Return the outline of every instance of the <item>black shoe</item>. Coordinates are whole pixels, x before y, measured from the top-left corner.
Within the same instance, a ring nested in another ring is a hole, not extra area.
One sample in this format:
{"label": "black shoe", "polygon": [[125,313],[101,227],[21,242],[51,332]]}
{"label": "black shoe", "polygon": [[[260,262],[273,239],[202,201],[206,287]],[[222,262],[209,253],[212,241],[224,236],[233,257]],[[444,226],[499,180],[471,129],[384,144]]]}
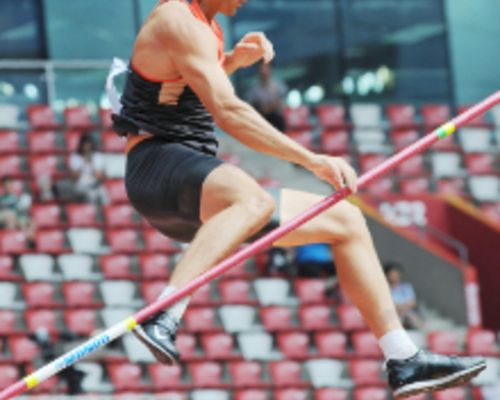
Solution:
{"label": "black shoe", "polygon": [[180,356],[178,351],[175,346],[176,331],[178,323],[165,311],[161,311],[147,320],[142,324],[137,326],[133,331],[134,335],[144,344],[145,344],[159,362],[164,364],[171,365],[177,364],[179,362]]}
{"label": "black shoe", "polygon": [[420,351],[414,356],[405,360],[389,360],[387,363],[387,369],[389,384],[396,398],[402,398],[421,393],[440,390],[460,385],[468,382],[486,368],[486,362],[483,358],[477,357],[451,357]]}

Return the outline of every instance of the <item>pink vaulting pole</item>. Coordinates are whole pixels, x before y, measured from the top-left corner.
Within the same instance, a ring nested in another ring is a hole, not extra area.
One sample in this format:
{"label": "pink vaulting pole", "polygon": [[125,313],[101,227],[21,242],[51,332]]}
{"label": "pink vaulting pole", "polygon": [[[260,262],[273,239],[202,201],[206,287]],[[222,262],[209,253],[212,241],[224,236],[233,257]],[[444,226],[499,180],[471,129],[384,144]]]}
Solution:
{"label": "pink vaulting pole", "polygon": [[[157,312],[164,309],[180,300],[200,287],[216,278],[229,269],[270,246],[277,240],[305,223],[351,194],[350,190],[345,188],[325,198],[320,202],[295,218],[270,232],[253,243],[245,247],[212,268],[169,296],[146,307],[138,312],[132,317],[108,329],[108,330],[55,360],[49,364],[1,392],[0,393],[0,400],[6,400],[23,393],[71,365],[130,330],[137,324],[141,323]],[[403,150],[359,178],[358,183],[359,188],[366,187],[369,183],[385,174],[409,158],[423,151],[437,141],[445,138],[480,115],[500,103],[500,90],[492,95]]]}

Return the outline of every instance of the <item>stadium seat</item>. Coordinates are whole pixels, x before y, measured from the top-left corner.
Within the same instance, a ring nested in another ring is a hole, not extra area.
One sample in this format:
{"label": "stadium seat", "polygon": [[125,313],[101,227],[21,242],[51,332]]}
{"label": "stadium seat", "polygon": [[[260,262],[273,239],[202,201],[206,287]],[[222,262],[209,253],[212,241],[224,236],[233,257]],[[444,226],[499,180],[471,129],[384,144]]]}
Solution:
{"label": "stadium seat", "polygon": [[198,306],[206,306],[213,305],[217,302],[213,299],[212,290],[213,283],[209,283],[202,286],[192,293],[190,304]]}
{"label": "stadium seat", "polygon": [[97,362],[79,362],[75,367],[85,375],[82,381],[82,388],[85,393],[102,393],[111,392],[113,388],[111,384],[107,382],[104,382],[105,377],[103,365]]}
{"label": "stadium seat", "polygon": [[45,130],[43,131],[31,131],[27,133],[27,137],[28,149],[31,154],[44,154],[42,153],[50,154],[61,153],[65,151],[62,145],[62,135],[55,132],[51,130]]}
{"label": "stadium seat", "polygon": [[35,239],[36,251],[40,253],[59,254],[69,251],[67,247],[66,248],[64,230],[52,229],[50,230],[37,231],[35,235]]}
{"label": "stadium seat", "polygon": [[362,357],[373,357],[382,358],[383,354],[378,344],[377,338],[369,331],[360,331],[358,332],[354,332],[351,337],[355,354]]}
{"label": "stadium seat", "polygon": [[359,387],[354,389],[353,394],[353,400],[385,400],[389,398],[386,388],[376,387]]}
{"label": "stadium seat", "polygon": [[228,368],[231,381],[236,388],[245,387],[254,388],[258,388],[267,386],[263,379],[263,371],[262,364],[258,362],[252,361],[236,361],[230,363]]}
{"label": "stadium seat", "polygon": [[386,106],[385,110],[390,125],[393,129],[397,129],[412,128],[415,126],[415,106],[408,104],[390,104]]}
{"label": "stadium seat", "polygon": [[11,336],[7,338],[8,344],[12,358],[15,363],[29,363],[33,362],[36,358],[40,351],[38,345],[27,337],[23,336]]}
{"label": "stadium seat", "polygon": [[62,303],[56,299],[56,285],[46,282],[35,282],[33,283],[26,283],[22,285],[22,293],[28,307],[33,309],[38,308],[57,308],[62,306]]}
{"label": "stadium seat", "polygon": [[55,155],[33,155],[29,157],[28,162],[31,174],[38,178],[42,176],[48,176],[53,177],[59,174],[63,171],[62,164],[62,159]]}
{"label": "stadium seat", "polygon": [[93,272],[93,265],[94,261],[90,255],[76,254],[63,254],[57,258],[57,262],[60,269],[62,271],[63,279],[68,281],[73,280],[93,280],[100,279],[101,275]]}
{"label": "stadium seat", "polygon": [[419,177],[423,176],[428,175],[424,162],[424,157],[420,154],[419,154],[412,157],[406,161],[400,164],[397,168],[397,174],[400,178]]}
{"label": "stadium seat", "polygon": [[139,255],[139,264],[141,279],[152,279],[165,280],[169,278],[170,272],[169,265],[170,265],[168,256],[160,253],[158,254],[143,254]]}
{"label": "stadium seat", "polygon": [[345,366],[343,362],[337,360],[325,359],[313,359],[306,362],[305,365],[313,387],[315,388],[330,387],[339,387],[348,385],[350,386],[351,382],[343,377]]}
{"label": "stadium seat", "polygon": [[321,150],[326,153],[336,155],[348,152],[350,147],[349,140],[349,135],[347,131],[343,130],[323,130],[320,135]]}
{"label": "stadium seat", "polygon": [[309,337],[306,333],[302,332],[287,332],[285,333],[281,333],[277,335],[277,345],[279,349],[287,359],[307,359],[309,356]]}
{"label": "stadium seat", "polygon": [[301,364],[298,362],[290,360],[284,360],[282,361],[271,361],[269,364],[269,370],[272,383],[274,387],[290,387],[294,388],[303,387],[308,387],[309,383],[305,381],[302,377],[302,371]]}
{"label": "stadium seat", "polygon": [[17,314],[15,311],[9,310],[0,309],[0,335],[7,336],[12,335],[18,332],[17,323]]}
{"label": "stadium seat", "polygon": [[462,150],[456,140],[455,135],[451,135],[434,143],[431,148],[435,151],[454,152],[458,152]]}
{"label": "stadium seat", "polygon": [[299,307],[298,313],[301,327],[306,330],[310,330],[314,331],[319,330],[331,329],[334,325],[331,319],[331,307],[326,305],[303,305]]}
{"label": "stadium seat", "polygon": [[492,150],[492,134],[489,129],[481,128],[462,128],[458,133],[458,137],[463,151],[467,153],[476,152],[488,152]]}
{"label": "stadium seat", "polygon": [[138,236],[136,230],[132,229],[110,229],[106,231],[106,237],[109,245],[113,253],[134,253],[140,250],[140,247],[138,241]]}
{"label": "stadium seat", "polygon": [[0,389],[4,389],[14,384],[19,380],[20,376],[17,366],[9,365],[0,365]]}
{"label": "stadium seat", "polygon": [[424,127],[427,133],[439,126],[447,122],[451,118],[451,114],[450,107],[444,104],[423,104],[420,111],[422,116]]}
{"label": "stadium seat", "polygon": [[112,280],[108,281],[104,281],[100,282],[100,287],[101,295],[106,306],[111,307],[132,307],[141,305],[142,301],[135,299],[136,286],[134,282],[123,280]]}
{"label": "stadium seat", "polygon": [[294,324],[293,319],[294,310],[289,307],[284,307],[275,306],[271,307],[266,307],[260,308],[260,316],[262,323],[267,331],[271,332],[275,331],[279,331],[288,330],[294,328]]}
{"label": "stadium seat", "polygon": [[55,266],[54,259],[50,256],[46,254],[32,254],[34,253],[22,255],[19,259],[19,265],[21,269],[26,280],[30,281],[49,280],[57,280],[56,274],[54,270]]}
{"label": "stadium seat", "polygon": [[366,154],[385,154],[389,149],[386,138],[386,135],[384,131],[379,129],[355,129],[352,133],[353,138],[356,148],[359,153]]}
{"label": "stadium seat", "polygon": [[11,177],[23,177],[27,175],[25,169],[23,160],[25,159],[18,155],[11,154],[7,155],[0,155],[0,177],[8,176]]}
{"label": "stadium seat", "polygon": [[54,110],[50,106],[42,104],[34,104],[27,107],[27,115],[29,123],[32,129],[54,129],[60,127],[56,119]]}
{"label": "stadium seat", "polygon": [[188,364],[189,373],[192,379],[192,383],[194,387],[199,388],[219,388],[224,386],[222,381],[223,371],[222,365],[216,362],[206,361],[208,362],[193,362]]}
{"label": "stadium seat", "polygon": [[354,360],[350,360],[348,365],[349,371],[351,377],[354,381],[356,385],[380,385],[385,383],[381,376],[382,367],[380,362],[375,360],[359,359]]}
{"label": "stadium seat", "polygon": [[107,193],[112,203],[123,203],[128,201],[128,199],[123,179],[107,179],[104,183]]}
{"label": "stadium seat", "polygon": [[254,328],[257,313],[254,307],[243,305],[224,305],[219,308],[219,314],[225,331],[231,333],[248,331]]}
{"label": "stadium seat", "polygon": [[346,355],[347,336],[344,332],[338,331],[333,331],[329,332],[317,332],[314,334],[315,342],[319,357],[342,357]]}
{"label": "stadium seat", "polygon": [[0,255],[0,281],[18,281],[22,279],[18,274],[14,272],[14,261],[13,257],[6,255]]}
{"label": "stadium seat", "polygon": [[201,308],[191,308],[187,310],[184,319],[184,325],[188,331],[193,332],[206,332],[217,331],[221,328],[217,325],[215,309],[206,307]]}
{"label": "stadium seat", "polygon": [[121,340],[126,357],[129,362],[149,364],[157,361],[153,354],[149,351],[145,351],[144,345],[132,335],[125,335]]}
{"label": "stadium seat", "polygon": [[102,253],[102,244],[103,234],[100,229],[92,228],[70,228],[67,232],[72,251],[75,253],[82,253],[97,254]]}
{"label": "stadium seat", "polygon": [[95,310],[83,309],[68,309],[64,311],[63,318],[65,324],[68,330],[73,333],[79,335],[86,336],[90,336],[96,331],[97,327],[97,315]]}
{"label": "stadium seat", "polygon": [[180,354],[183,361],[195,360],[200,358],[197,352],[197,347],[196,336],[192,334],[182,332],[177,335],[176,340],[176,346]]}
{"label": "stadium seat", "polygon": [[277,400],[306,400],[310,399],[310,394],[308,390],[304,389],[286,388],[288,389],[281,389],[275,390],[273,394],[273,398]]}
{"label": "stadium seat", "polygon": [[438,353],[447,354],[456,354],[459,349],[459,339],[455,331],[436,331],[428,334],[428,341],[429,349],[434,352]]}
{"label": "stadium seat", "polygon": [[464,161],[467,171],[470,175],[491,174],[495,174],[496,169],[495,165],[497,157],[490,153],[469,153],[464,156]]}
{"label": "stadium seat", "polygon": [[0,154],[4,154],[8,155],[17,154],[23,152],[23,146],[20,138],[20,134],[18,132],[11,130],[0,130],[0,142],[2,145],[0,148]]}
{"label": "stadium seat", "polygon": [[367,172],[371,170],[375,167],[382,163],[386,160],[386,156],[379,154],[364,154],[359,157],[359,161],[361,170],[362,173]]}
{"label": "stadium seat", "polygon": [[475,355],[495,355],[499,354],[497,349],[496,342],[496,337],[494,332],[489,330],[482,330],[478,329],[470,328],[467,333],[466,338],[466,345],[468,354]]}
{"label": "stadium seat", "polygon": [[337,307],[337,312],[340,323],[341,329],[345,331],[360,330],[366,330],[367,328],[366,324],[361,314],[357,308],[353,305],[348,304],[344,304]]}
{"label": "stadium seat", "polygon": [[496,202],[500,201],[500,178],[496,176],[492,175],[485,175],[483,176],[471,176],[468,181],[469,189],[474,199],[480,202]]}
{"label": "stadium seat", "polygon": [[465,197],[466,193],[465,191],[466,187],[465,179],[458,177],[453,177],[451,178],[443,178],[436,180],[436,191],[441,194],[448,194],[458,196]]}
{"label": "stadium seat", "polygon": [[351,119],[353,123],[356,128],[360,127],[365,128],[379,128],[382,123],[382,111],[381,106],[377,104],[363,103],[355,103],[350,106],[350,111]]}
{"label": "stadium seat", "polygon": [[251,304],[256,302],[252,299],[251,290],[251,283],[247,280],[240,279],[238,280],[234,280],[223,280],[219,282],[218,287],[219,293],[221,297],[222,302],[228,304]]}
{"label": "stadium seat", "polygon": [[302,106],[293,108],[291,107],[286,107],[284,110],[284,114],[286,126],[286,130],[301,129],[305,129],[309,128],[311,124],[310,121],[310,109],[306,106]]}
{"label": "stadium seat", "polygon": [[182,389],[187,386],[182,382],[183,377],[183,373],[181,365],[164,365],[156,363],[148,365],[148,371],[153,385],[153,389],[156,391],[174,389]]}
{"label": "stadium seat", "polygon": [[465,400],[468,398],[466,389],[462,387],[457,387],[453,388],[438,392],[433,393],[433,400]]}
{"label": "stadium seat", "polygon": [[98,221],[97,211],[97,207],[93,204],[88,204],[76,203],[74,204],[69,204],[65,206],[66,214],[68,221],[70,227],[96,227],[100,225]]}
{"label": "stadium seat", "polygon": [[394,185],[394,180],[392,176],[386,176],[375,180],[369,183],[366,187],[366,192],[376,196],[384,196],[388,195],[393,191]]}
{"label": "stadium seat", "polygon": [[348,400],[349,398],[349,391],[345,389],[335,388],[322,388],[316,390],[314,396],[314,400]]}
{"label": "stadium seat", "polygon": [[294,288],[295,292],[299,299],[302,304],[325,304],[328,300],[325,295],[325,291],[326,285],[325,280],[320,278],[304,278],[300,279],[294,279]]}
{"label": "stadium seat", "polygon": [[52,334],[57,332],[58,330],[57,316],[55,312],[51,310],[27,310],[24,314],[26,324],[29,332],[32,333],[41,328],[44,328]]}
{"label": "stadium seat", "polygon": [[0,232],[0,254],[4,255],[7,254],[17,255],[25,253],[29,251],[27,241],[26,235],[22,231],[12,230],[4,230]]}
{"label": "stadium seat", "polygon": [[74,282],[64,282],[61,287],[64,299],[66,306],[71,308],[78,307],[94,308],[103,305],[96,300],[96,287],[94,283],[82,281],[80,282],[76,281]]}
{"label": "stadium seat", "polygon": [[62,223],[61,216],[61,209],[59,205],[55,204],[34,204],[31,208],[31,217],[37,229],[46,228],[55,228],[60,227]]}
{"label": "stadium seat", "polygon": [[245,360],[270,360],[275,359],[278,355],[273,350],[273,339],[270,334],[262,332],[247,332],[238,334],[238,344]]}
{"label": "stadium seat", "polygon": [[142,375],[142,371],[140,366],[136,364],[128,363],[122,362],[124,363],[113,363],[107,365],[108,374],[116,392],[131,391],[141,391],[145,388],[141,382]]}
{"label": "stadium seat", "polygon": [[119,136],[113,131],[105,131],[101,137],[102,143],[101,147],[103,152],[110,153],[123,153],[126,147],[126,143],[127,143],[125,139]]}
{"label": "stadium seat", "polygon": [[139,277],[131,271],[132,266],[132,262],[131,257],[127,255],[113,254],[105,255],[99,258],[100,266],[102,272],[105,279],[136,279]]}
{"label": "stadium seat", "polygon": [[230,360],[240,358],[240,356],[236,351],[233,337],[229,334],[220,332],[222,333],[210,333],[202,335],[201,339],[201,343],[204,353],[205,357],[210,360]]}
{"label": "stadium seat", "polygon": [[316,114],[318,118],[320,125],[324,128],[344,128],[348,125],[345,119],[345,110],[343,105],[337,104],[321,104],[316,107]]}
{"label": "stadium seat", "polygon": [[244,389],[242,390],[236,390],[234,396],[234,400],[268,400],[269,398],[269,394],[266,390],[260,389]]}
{"label": "stadium seat", "polygon": [[394,146],[394,150],[398,152],[410,145],[416,142],[421,137],[418,131],[414,129],[397,129],[399,130],[394,130],[390,132],[389,136],[392,144]]}
{"label": "stadium seat", "polygon": [[111,153],[104,153],[104,172],[105,176],[109,179],[116,178],[124,178],[125,174],[126,159],[125,154]]}
{"label": "stadium seat", "polygon": [[282,278],[259,278],[254,281],[254,287],[259,303],[264,306],[273,305],[290,305],[290,283],[286,280]]}
{"label": "stadium seat", "polygon": [[134,210],[131,205],[125,204],[111,204],[104,207],[104,218],[107,228],[124,228],[137,226],[139,221]]}
{"label": "stadium seat", "polygon": [[74,129],[82,129],[82,130],[95,128],[95,125],[92,120],[89,112],[87,108],[83,106],[79,106],[75,107],[67,107],[64,111],[64,123],[67,128]]}
{"label": "stadium seat", "polygon": [[139,287],[140,289],[141,295],[145,303],[149,304],[157,300],[160,295],[165,287],[167,283],[159,281],[146,281],[141,283]]}
{"label": "stadium seat", "polygon": [[2,296],[0,296],[0,307],[1,309],[5,308],[9,309],[16,308],[22,308],[24,305],[24,303],[18,302],[16,299],[18,291],[18,287],[15,283],[9,282],[0,282],[0,293],[2,293]]}
{"label": "stadium seat", "polygon": [[180,251],[179,246],[175,245],[173,241],[156,230],[150,229],[144,229],[144,237],[145,247],[146,251],[151,252],[159,252],[169,254],[176,253]]}
{"label": "stadium seat", "polygon": [[431,156],[431,163],[433,176],[436,178],[449,177],[459,177],[463,175],[463,172],[461,166],[461,154],[454,152],[434,152]]}
{"label": "stadium seat", "polygon": [[306,148],[311,149],[314,147],[313,142],[313,134],[311,130],[307,129],[302,129],[304,130],[287,130],[286,135]]}
{"label": "stadium seat", "polygon": [[112,128],[112,116],[113,112],[112,109],[108,108],[100,108],[98,112],[99,116],[100,125],[103,130],[108,130]]}

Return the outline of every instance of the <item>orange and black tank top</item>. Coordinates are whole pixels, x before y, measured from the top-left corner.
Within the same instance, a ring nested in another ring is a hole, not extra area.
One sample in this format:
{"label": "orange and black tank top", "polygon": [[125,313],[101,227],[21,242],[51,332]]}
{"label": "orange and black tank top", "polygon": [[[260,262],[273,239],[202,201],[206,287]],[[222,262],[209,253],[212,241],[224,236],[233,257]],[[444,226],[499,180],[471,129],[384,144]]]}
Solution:
{"label": "orange and black tank top", "polygon": [[[113,114],[113,129],[120,135],[147,133],[163,139],[168,142],[181,143],[211,155],[216,155],[218,144],[214,130],[215,126],[213,119],[192,89],[186,85],[177,101],[177,104],[160,104],[160,93],[164,84],[169,82],[154,80],[143,75],[131,62],[128,69],[124,91],[121,98],[122,108],[119,114]],[[222,30],[215,20],[211,26],[219,41],[219,47],[218,54],[220,62],[224,62],[223,39]],[[193,0],[189,5],[192,12],[195,17],[209,24],[199,5],[197,0]]]}

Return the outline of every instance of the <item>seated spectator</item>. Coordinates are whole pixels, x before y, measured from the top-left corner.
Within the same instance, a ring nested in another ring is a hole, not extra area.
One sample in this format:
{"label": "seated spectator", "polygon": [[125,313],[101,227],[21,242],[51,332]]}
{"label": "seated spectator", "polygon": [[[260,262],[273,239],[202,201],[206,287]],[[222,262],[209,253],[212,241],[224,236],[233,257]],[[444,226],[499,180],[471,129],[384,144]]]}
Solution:
{"label": "seated spectator", "polygon": [[0,228],[22,230],[25,234],[29,242],[33,243],[34,235],[34,225],[29,216],[29,210],[31,206],[31,196],[26,193],[20,195],[15,192],[12,179],[9,177],[4,177],[2,180],[2,186],[0,189]]}
{"label": "seated spectator", "polygon": [[413,286],[408,282],[402,282],[401,277],[402,267],[396,263],[386,263],[384,266],[385,273],[390,287],[392,297],[399,315],[404,326],[408,329],[423,329],[424,325],[423,321],[417,310],[417,304],[415,292]]}
{"label": "seated spectator", "polygon": [[332,254],[330,246],[323,244],[310,244],[297,247],[296,250],[296,256],[295,260],[298,268],[298,275],[304,277],[316,277],[324,275],[333,275],[335,271],[334,265],[332,259]]}
{"label": "seated spectator", "polygon": [[272,76],[272,69],[271,65],[262,62],[259,66],[259,83],[249,91],[247,98],[248,102],[270,123],[277,129],[283,132],[285,129],[285,122],[283,110],[283,100],[286,94],[287,90],[286,86],[283,82]]}

